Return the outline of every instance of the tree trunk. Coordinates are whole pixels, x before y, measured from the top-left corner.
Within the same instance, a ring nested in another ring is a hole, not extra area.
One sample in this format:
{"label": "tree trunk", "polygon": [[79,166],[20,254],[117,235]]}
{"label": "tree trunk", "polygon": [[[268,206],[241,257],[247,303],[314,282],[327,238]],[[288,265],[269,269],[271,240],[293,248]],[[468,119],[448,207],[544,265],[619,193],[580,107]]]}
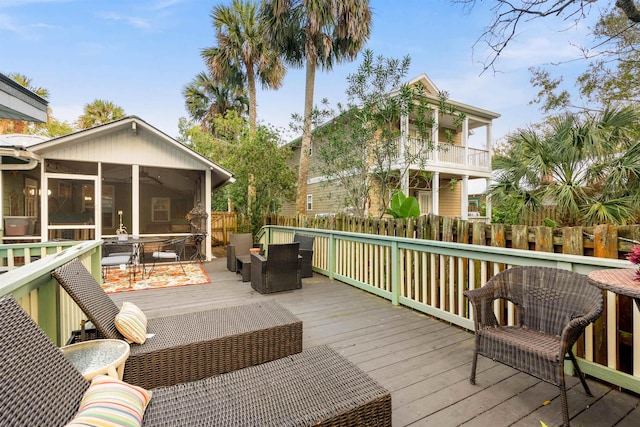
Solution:
{"label": "tree trunk", "polygon": [[296,207],[296,214],[306,214],[307,185],[309,170],[309,151],[311,143],[313,98],[314,94],[315,75],[317,62],[315,57],[308,57],[306,67],[306,83],[305,90],[304,113],[303,132],[300,152],[299,173],[297,186]]}
{"label": "tree trunk", "polygon": [[247,76],[247,83],[249,95],[249,128],[251,133],[254,133],[256,129],[257,117],[257,107],[256,92],[255,75],[252,64],[246,64]]}

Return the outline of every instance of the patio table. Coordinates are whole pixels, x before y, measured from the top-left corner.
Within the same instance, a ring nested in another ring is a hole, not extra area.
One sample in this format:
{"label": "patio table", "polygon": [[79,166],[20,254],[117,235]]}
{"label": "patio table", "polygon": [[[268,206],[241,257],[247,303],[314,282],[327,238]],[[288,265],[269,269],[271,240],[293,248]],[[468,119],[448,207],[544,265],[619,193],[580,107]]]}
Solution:
{"label": "patio table", "polygon": [[620,295],[632,297],[639,311],[640,309],[640,281],[636,281],[636,271],[633,269],[606,269],[593,271],[588,274],[589,282],[600,289],[610,291]]}
{"label": "patio table", "polygon": [[105,374],[122,380],[123,376],[125,363],[129,355],[130,347],[128,343],[122,340],[110,339],[99,339],[82,342],[61,347],[61,350],[67,359],[74,365],[87,381],[91,381],[96,375]]}

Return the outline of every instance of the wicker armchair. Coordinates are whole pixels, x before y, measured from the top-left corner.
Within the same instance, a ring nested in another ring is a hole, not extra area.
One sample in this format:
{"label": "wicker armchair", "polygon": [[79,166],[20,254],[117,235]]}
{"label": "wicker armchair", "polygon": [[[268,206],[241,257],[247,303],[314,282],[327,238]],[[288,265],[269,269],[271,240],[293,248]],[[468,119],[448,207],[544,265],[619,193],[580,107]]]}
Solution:
{"label": "wicker armchair", "polygon": [[312,277],[313,275],[312,265],[313,253],[313,248],[315,237],[311,236],[307,236],[296,234],[294,234],[293,242],[299,242],[299,255],[302,257],[301,262],[301,277],[304,278]]}
{"label": "wicker armchair", "polygon": [[[320,346],[279,360],[197,381],[153,389],[151,400],[144,414],[142,426],[256,426],[260,425],[379,426],[391,426],[391,398],[390,393],[328,346]],[[62,427],[71,421],[89,384],[63,354],[22,309],[12,296],[0,298],[0,374],[2,381],[0,392],[0,426],[31,426]],[[177,359],[176,363],[186,367],[188,359]]]}
{"label": "wicker armchair", "polygon": [[237,272],[237,261],[236,257],[242,255],[249,255],[251,247],[260,247],[253,244],[253,236],[249,233],[245,233],[241,234],[230,234],[230,244],[226,246],[227,262],[227,269],[232,272]]}
{"label": "wicker armchair", "polygon": [[[132,344],[124,373],[124,381],[147,388],[170,385],[202,378],[262,363],[300,352],[302,348],[302,322],[290,312],[275,302],[264,302],[248,305],[216,309],[195,313],[148,319],[147,332],[155,335],[143,344]],[[120,310],[79,261],[75,259],[55,270],[52,274],[95,326],[103,338],[124,339],[115,327],[114,320]],[[188,364],[175,361],[190,360]]]}
{"label": "wicker armchair", "polygon": [[[569,426],[569,420],[564,373],[565,354],[571,360],[587,395],[591,393],[572,351],[572,347],[588,325],[599,317],[603,309],[603,299],[601,291],[588,283],[586,276],[569,271],[552,268],[523,266],[511,268],[496,275],[481,288],[463,292],[472,303],[475,323],[475,345],[470,382],[475,385],[477,359],[479,354],[508,365],[559,387],[563,412],[564,425]],[[507,300],[517,305],[517,325],[505,326],[499,324],[494,313],[494,302],[497,298]]]}
{"label": "wicker armchair", "polygon": [[301,258],[299,255],[299,243],[290,243],[288,244],[273,244],[268,246],[268,254],[267,258],[259,254],[251,253],[251,284],[253,289],[263,294],[297,289],[301,289]]}

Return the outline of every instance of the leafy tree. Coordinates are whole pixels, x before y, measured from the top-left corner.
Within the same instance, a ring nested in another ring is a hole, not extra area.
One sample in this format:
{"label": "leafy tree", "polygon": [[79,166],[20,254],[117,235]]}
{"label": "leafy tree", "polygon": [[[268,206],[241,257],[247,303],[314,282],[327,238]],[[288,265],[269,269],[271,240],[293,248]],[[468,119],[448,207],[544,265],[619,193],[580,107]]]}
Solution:
{"label": "leafy tree", "polygon": [[242,115],[248,110],[248,101],[242,80],[242,74],[237,70],[230,79],[222,80],[218,80],[213,77],[210,72],[202,72],[196,75],[192,81],[183,89],[183,95],[185,99],[185,106],[191,118],[199,123],[204,131],[214,132],[212,125],[217,114],[225,115],[227,111],[232,110],[239,112]]}
{"label": "leafy tree", "polygon": [[387,213],[391,215],[395,218],[416,218],[420,216],[420,209],[418,201],[415,197],[407,197],[402,191],[398,190],[393,194],[390,205],[390,208],[387,209]]}
{"label": "leafy tree", "polygon": [[313,100],[316,69],[331,70],[334,64],[349,60],[353,60],[369,38],[371,23],[371,11],[368,0],[267,0],[263,2],[262,15],[266,25],[265,34],[282,52],[286,62],[295,67],[301,67],[305,63],[306,73],[303,125],[296,202],[296,211],[301,214],[306,212],[307,183],[309,172],[309,150],[311,141]]}
{"label": "leafy tree", "polygon": [[[295,175],[288,166],[287,160],[291,155],[291,149],[278,147],[279,136],[272,130],[264,126],[258,126],[254,132],[250,131],[245,120],[240,117],[237,112],[229,111],[224,117],[217,115],[213,123],[219,134],[217,138],[194,125],[189,126],[188,122],[181,120],[181,140],[186,141],[190,147],[233,172],[236,182],[223,188],[224,196],[214,196],[214,202],[218,204],[218,208],[226,209],[226,199],[230,200],[237,211],[243,214],[247,221],[246,227],[255,234],[261,226],[264,216],[278,211],[284,201],[292,197],[295,181]],[[256,187],[256,196],[250,205],[246,195],[250,184]]]}
{"label": "leafy tree", "polygon": [[211,16],[217,39],[218,46],[202,50],[202,55],[206,62],[214,79],[221,83],[235,81],[239,69],[243,73],[243,77],[248,89],[249,105],[249,122],[250,130],[255,130],[257,121],[256,78],[260,81],[263,88],[277,89],[281,86],[286,70],[282,63],[279,55],[265,40],[263,36],[265,29],[258,12],[256,3],[252,1],[233,0],[230,6],[220,5],[214,6]]}
{"label": "leafy tree", "polygon": [[[593,1],[583,0],[493,0],[494,5],[492,6],[493,16],[491,21],[476,43],[481,41],[487,44],[492,52],[484,63],[484,70],[492,68],[500,55],[507,46],[516,36],[521,21],[525,21],[553,16],[557,16],[578,21],[582,19],[594,10],[599,13],[600,9],[596,8]],[[632,28],[635,24],[640,23],[640,11],[635,4],[634,0],[616,0],[615,5],[618,10],[626,19],[628,28]],[[477,4],[479,0],[452,0],[453,3],[461,4],[470,9]]]}
{"label": "leafy tree", "polygon": [[52,116],[50,114],[47,123],[36,123],[29,126],[26,133],[39,135],[51,138],[57,137],[69,134],[76,130],[73,125],[65,121],[59,121]]}
{"label": "leafy tree", "polygon": [[637,142],[640,128],[640,114],[636,109],[628,108],[608,109],[601,113],[586,115],[567,114],[552,118],[545,127],[524,129],[509,136],[506,147],[492,159],[496,183],[490,186],[489,194],[497,212],[502,212],[504,217],[513,219],[514,213],[518,216],[528,209],[534,210],[546,205],[555,205],[562,225],[584,225],[602,223],[613,223],[622,224],[634,221],[638,218],[638,195],[640,191],[640,147]]}
{"label": "leafy tree", "polygon": [[[314,131],[314,140],[318,142],[314,151],[319,159],[318,173],[333,178],[331,185],[339,185],[346,195],[345,205],[354,208],[359,215],[367,215],[370,200],[376,199],[385,203],[409,176],[409,167],[424,169],[427,162],[427,154],[433,149],[432,132],[436,126],[433,113],[450,114],[459,125],[465,116],[446,103],[447,93],[439,93],[438,105],[431,105],[421,84],[408,85],[405,81],[410,64],[410,57],[406,56],[402,60],[385,58],[381,56],[375,57],[371,50],[365,50],[362,62],[355,73],[348,76],[348,102],[346,106],[338,105],[339,115]],[[410,141],[404,139],[405,147],[401,138],[400,121],[402,115],[410,116],[418,131],[419,138]],[[327,116],[335,116],[334,112],[325,106],[322,110]],[[381,206],[380,215],[385,214],[386,206]]]}
{"label": "leafy tree", "polygon": [[94,101],[85,105],[83,110],[83,114],[78,118],[77,125],[80,129],[84,129],[108,123],[125,117],[125,113],[122,107],[117,106],[112,102],[107,100],[95,99]]}

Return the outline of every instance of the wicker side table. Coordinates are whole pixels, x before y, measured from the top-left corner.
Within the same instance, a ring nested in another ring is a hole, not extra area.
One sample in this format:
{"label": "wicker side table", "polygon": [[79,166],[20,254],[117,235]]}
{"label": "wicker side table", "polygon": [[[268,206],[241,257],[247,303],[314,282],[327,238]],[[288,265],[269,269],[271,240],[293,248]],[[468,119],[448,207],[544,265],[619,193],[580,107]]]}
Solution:
{"label": "wicker side table", "polygon": [[604,270],[597,270],[589,273],[588,278],[591,284],[601,289],[613,292],[617,294],[628,296],[633,298],[638,310],[640,310],[640,281],[636,281],[636,272],[632,269],[608,269]]}
{"label": "wicker side table", "polygon": [[97,375],[105,374],[119,379],[123,378],[124,369],[125,363],[129,355],[130,348],[128,343],[122,340],[108,339],[99,339],[97,340],[91,340],[65,346],[60,348],[67,359],[74,365],[87,381],[91,381]]}

